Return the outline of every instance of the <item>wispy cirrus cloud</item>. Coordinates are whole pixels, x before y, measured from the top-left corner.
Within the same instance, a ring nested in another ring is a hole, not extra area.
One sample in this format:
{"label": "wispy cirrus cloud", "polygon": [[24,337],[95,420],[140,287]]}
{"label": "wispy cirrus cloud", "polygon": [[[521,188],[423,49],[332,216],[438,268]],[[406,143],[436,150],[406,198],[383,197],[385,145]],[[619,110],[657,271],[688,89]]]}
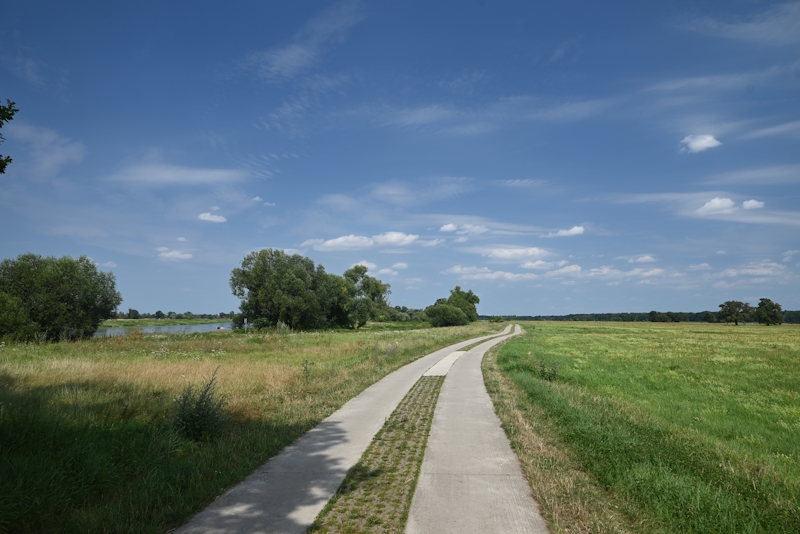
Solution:
{"label": "wispy cirrus cloud", "polygon": [[770,184],[778,184],[800,182],[800,165],[780,165],[778,166],[773,166],[749,169],[745,170],[728,172],[715,175],[704,183],[747,183]]}
{"label": "wispy cirrus cloud", "polygon": [[156,250],[159,252],[158,257],[164,260],[171,261],[175,261],[191,259],[193,256],[189,253],[184,253],[177,250],[173,250],[166,247],[160,247]]}
{"label": "wispy cirrus cloud", "polygon": [[214,185],[221,185],[244,181],[249,177],[248,173],[240,170],[212,168],[202,168],[182,166],[159,163],[147,163],[126,167],[108,178],[110,180],[135,186],[154,187]]}
{"label": "wispy cirrus cloud", "polygon": [[752,131],[741,136],[742,138],[749,139],[768,137],[779,135],[789,134],[800,135],[800,121],[794,121]]}
{"label": "wispy cirrus cloud", "polygon": [[746,21],[727,22],[710,18],[695,19],[686,25],[687,29],[708,35],[725,38],[772,45],[788,45],[800,43],[800,2],[790,2],[771,7],[755,15]]}
{"label": "wispy cirrus cloud", "polygon": [[344,1],[335,5],[309,20],[303,28],[296,33],[291,43],[274,47],[266,50],[252,52],[239,61],[239,68],[253,73],[265,81],[274,83],[293,79],[318,63],[328,47],[343,41],[348,30],[366,17],[364,10],[359,1]]}
{"label": "wispy cirrus cloud", "polygon": [[[65,165],[80,163],[85,158],[86,150],[83,143],[63,136],[51,129],[34,126],[27,123],[14,121],[7,127],[6,131],[8,138],[22,143],[28,149],[30,156],[25,164],[21,161],[15,162],[15,167],[19,162],[26,171],[26,175],[36,179],[48,179],[57,176]],[[14,158],[20,160],[23,158]]]}

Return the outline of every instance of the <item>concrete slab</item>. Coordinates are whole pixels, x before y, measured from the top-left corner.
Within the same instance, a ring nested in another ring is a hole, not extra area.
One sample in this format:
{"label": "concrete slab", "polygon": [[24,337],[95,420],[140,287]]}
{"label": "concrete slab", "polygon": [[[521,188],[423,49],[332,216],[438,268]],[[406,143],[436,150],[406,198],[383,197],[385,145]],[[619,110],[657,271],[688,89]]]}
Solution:
{"label": "concrete slab", "polygon": [[423,376],[445,376],[453,364],[459,357],[465,353],[464,351],[457,351],[446,356],[424,373]]}
{"label": "concrete slab", "polygon": [[[532,533],[541,534],[549,532],[522,472],[518,461],[502,428],[484,384],[480,366],[483,355],[491,347],[512,336],[502,336],[486,342],[470,350],[455,361],[448,373],[440,393],[424,458],[406,529],[408,534],[431,533]],[[522,332],[518,325],[514,335]]]}
{"label": "concrete slab", "polygon": [[304,533],[337,489],[348,471],[360,458],[374,436],[420,376],[440,360],[458,350],[483,339],[489,339],[509,332],[511,327],[507,327],[500,335],[484,336],[452,345],[423,357],[388,375],[348,402],[340,409],[265,464],[241,483],[230,490],[176,531],[181,534],[286,533]]}

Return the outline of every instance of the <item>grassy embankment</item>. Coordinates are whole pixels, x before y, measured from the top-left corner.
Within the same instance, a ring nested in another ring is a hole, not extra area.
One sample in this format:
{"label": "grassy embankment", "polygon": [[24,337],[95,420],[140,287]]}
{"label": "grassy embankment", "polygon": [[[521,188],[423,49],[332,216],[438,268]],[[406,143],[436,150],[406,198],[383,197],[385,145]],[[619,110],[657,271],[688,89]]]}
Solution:
{"label": "grassy embankment", "polygon": [[[800,371],[800,327],[731,326],[699,324],[526,323],[527,333],[489,354],[484,361],[485,381],[552,532],[800,532]],[[541,361],[547,370],[558,364],[555,380],[542,380]]]}
{"label": "grassy embankment", "polygon": [[101,328],[112,327],[133,327],[156,326],[171,326],[182,325],[209,324],[229,322],[231,320],[226,318],[208,319],[165,319],[145,318],[143,319],[109,319],[101,323]]}
{"label": "grassy embankment", "polygon": [[[475,322],[467,327],[406,331],[360,332],[345,331],[278,335],[219,333],[164,335],[135,335],[55,344],[0,345],[0,532],[162,532],[179,524],[364,389],[393,370],[434,350],[471,337],[499,331],[498,326]],[[177,397],[188,383],[201,384],[217,369],[218,388],[228,399],[229,420],[223,437],[211,443],[195,443],[175,432],[172,422]]]}

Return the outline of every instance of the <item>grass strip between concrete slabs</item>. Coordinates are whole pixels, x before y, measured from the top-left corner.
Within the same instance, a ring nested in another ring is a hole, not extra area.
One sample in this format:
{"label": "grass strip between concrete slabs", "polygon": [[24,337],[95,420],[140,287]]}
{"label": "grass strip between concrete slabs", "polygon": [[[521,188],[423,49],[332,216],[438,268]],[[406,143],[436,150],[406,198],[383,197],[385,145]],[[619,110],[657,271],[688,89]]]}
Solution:
{"label": "grass strip between concrete slabs", "polygon": [[358,463],[351,469],[337,492],[307,532],[332,533],[400,533],[404,531],[423,458],[438,396],[445,377],[441,375],[421,378],[412,388],[376,436]]}

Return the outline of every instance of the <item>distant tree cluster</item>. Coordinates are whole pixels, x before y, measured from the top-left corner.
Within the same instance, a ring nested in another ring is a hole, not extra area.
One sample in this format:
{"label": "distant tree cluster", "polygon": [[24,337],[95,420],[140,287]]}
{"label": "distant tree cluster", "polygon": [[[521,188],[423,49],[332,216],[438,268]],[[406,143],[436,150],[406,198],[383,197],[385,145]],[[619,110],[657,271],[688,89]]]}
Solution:
{"label": "distant tree cluster", "polygon": [[[740,301],[728,301],[720,305],[720,311],[716,312],[709,311],[697,312],[664,312],[652,311],[648,313],[611,313],[589,314],[572,314],[556,316],[526,316],[510,315],[502,316],[505,320],[540,321],[598,321],[621,322],[701,322],[712,323],[719,322],[732,323],[738,325],[738,322],[758,322],[765,325],[786,323],[791,324],[800,324],[800,311],[783,311],[780,305],[767,298],[762,298],[756,308]],[[483,320],[491,320],[496,316],[479,316]]]}
{"label": "distant tree cluster", "polygon": [[369,319],[388,320],[397,312],[387,304],[390,286],[368,275],[366,266],[357,265],[345,271],[343,276],[327,273],[322,265],[315,265],[312,259],[297,254],[289,255],[280,250],[266,249],[250,254],[243,259],[241,267],[233,269],[230,280],[230,286],[234,295],[241,299],[240,312],[233,317],[234,327],[240,327],[246,317],[256,328],[275,327],[279,322],[296,329],[312,329],[334,327],[357,328],[364,325]]}
{"label": "distant tree cluster", "polygon": [[459,285],[450,291],[450,297],[438,299],[435,304],[425,309],[425,316],[433,327],[466,325],[470,322],[478,321],[478,314],[475,306],[481,301],[471,290],[464,292]]}
{"label": "distant tree cluster", "polygon": [[116,319],[175,319],[179,320],[188,319],[223,319],[232,318],[236,312],[222,312],[215,314],[194,313],[190,311],[179,313],[173,311],[165,312],[158,310],[154,313],[140,313],[137,309],[130,308],[126,311],[117,311],[115,315]]}
{"label": "distant tree cluster", "polygon": [[76,259],[66,256],[61,258],[45,257],[30,253],[0,262],[0,337],[8,337],[21,341],[58,341],[64,339],[76,339],[93,335],[103,320],[114,317],[116,308],[122,301],[120,293],[116,291],[114,274],[98,271],[96,264],[85,255]]}

